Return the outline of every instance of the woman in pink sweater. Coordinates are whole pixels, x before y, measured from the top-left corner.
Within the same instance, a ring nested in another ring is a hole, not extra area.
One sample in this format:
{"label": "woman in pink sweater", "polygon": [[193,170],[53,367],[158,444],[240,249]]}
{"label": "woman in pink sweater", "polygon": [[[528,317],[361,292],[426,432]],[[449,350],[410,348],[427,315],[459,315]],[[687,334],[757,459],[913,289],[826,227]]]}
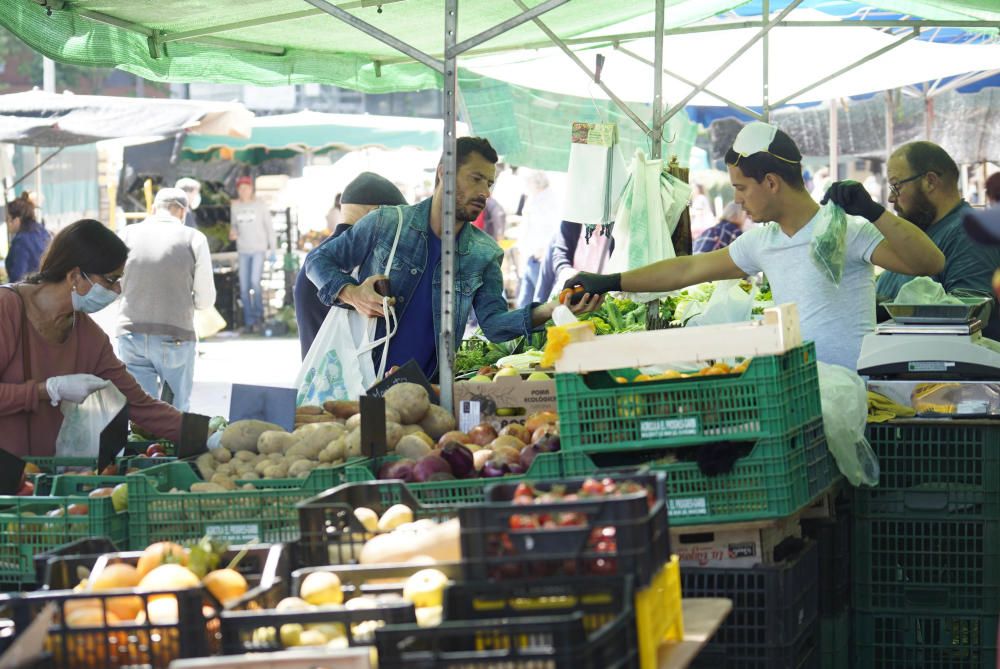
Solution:
{"label": "woman in pink sweater", "polygon": [[58,407],[61,401],[80,403],[97,390],[113,383],[128,401],[130,420],[157,437],[178,441],[181,432],[182,414],[169,405],[147,395],[114,354],[108,337],[88,315],[109,305],[118,298],[128,247],[109,229],[97,220],[84,219],[67,226],[55,236],[37,274],[22,283],[2,287],[0,296],[0,447],[17,455],[52,456],[63,417]]}

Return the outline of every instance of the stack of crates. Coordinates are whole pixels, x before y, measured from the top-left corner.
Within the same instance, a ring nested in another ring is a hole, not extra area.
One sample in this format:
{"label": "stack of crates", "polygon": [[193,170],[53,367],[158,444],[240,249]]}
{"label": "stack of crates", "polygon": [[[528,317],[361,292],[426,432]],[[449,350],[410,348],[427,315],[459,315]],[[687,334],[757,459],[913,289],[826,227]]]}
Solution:
{"label": "stack of crates", "polygon": [[819,656],[821,669],[851,669],[851,627],[851,520],[850,489],[845,489],[830,494],[822,512],[813,517],[804,517],[801,522],[803,535],[816,542],[819,555]]}
{"label": "stack of crates", "polygon": [[820,666],[819,607],[821,549],[817,541],[803,537],[800,518],[811,505],[835,486],[840,475],[826,447],[814,345],[807,343],[781,354],[754,357],[743,373],[648,381],[636,369],[556,375],[564,472],[572,477],[640,465],[666,474],[672,548],[680,556],[683,597],[724,597],[734,600],[733,611],[699,657],[699,666],[739,669],[796,669]]}
{"label": "stack of crates", "polygon": [[860,488],[855,492],[856,514],[853,531],[855,663],[859,669],[958,669],[995,669],[999,613],[1000,609],[1000,424],[994,421],[946,420],[901,420],[869,427],[869,440],[879,458],[882,473],[877,488]]}

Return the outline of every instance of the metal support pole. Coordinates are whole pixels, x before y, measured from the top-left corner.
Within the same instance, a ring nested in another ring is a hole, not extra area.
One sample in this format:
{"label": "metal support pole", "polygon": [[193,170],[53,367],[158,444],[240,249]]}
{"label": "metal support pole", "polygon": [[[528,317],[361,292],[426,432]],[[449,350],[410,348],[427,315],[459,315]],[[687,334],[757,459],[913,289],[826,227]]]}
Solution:
{"label": "metal support pole", "polygon": [[[762,72],[762,117],[764,122],[768,122],[770,113],[769,86],[769,33],[765,33],[762,39],[763,67]],[[762,9],[762,27],[765,26],[770,17],[769,0],[763,0]]]}
{"label": "metal support pole", "polygon": [[655,159],[661,159],[662,153],[663,121],[662,122],[663,108],[662,92],[663,84],[663,38],[665,0],[655,0],[654,29],[653,104],[651,128],[652,132],[650,137],[651,141],[650,158]]}
{"label": "metal support pole", "polygon": [[47,57],[43,57],[43,90],[46,92],[52,93],[56,92],[56,78],[55,61]]}
{"label": "metal support pole", "polygon": [[446,51],[444,55],[460,55],[467,52],[477,46],[511,30],[539,16],[568,2],[570,0],[545,0],[544,2],[529,10],[496,25],[455,45],[453,51]]}
{"label": "metal support pole", "polygon": [[[457,153],[456,120],[458,79],[457,74],[457,58],[453,55],[445,57],[443,71],[444,77],[442,95],[443,125],[441,251],[441,324],[438,348],[439,364],[440,403],[443,408],[453,412],[453,386],[454,334],[456,326],[454,315],[455,249]],[[458,0],[445,0],[445,29],[444,39],[445,53],[452,53],[457,41],[458,19]]]}
{"label": "metal support pole", "polygon": [[829,123],[830,129],[829,134],[830,138],[829,143],[830,179],[835,182],[839,180],[839,138],[838,117],[837,100],[830,100],[829,105]]}

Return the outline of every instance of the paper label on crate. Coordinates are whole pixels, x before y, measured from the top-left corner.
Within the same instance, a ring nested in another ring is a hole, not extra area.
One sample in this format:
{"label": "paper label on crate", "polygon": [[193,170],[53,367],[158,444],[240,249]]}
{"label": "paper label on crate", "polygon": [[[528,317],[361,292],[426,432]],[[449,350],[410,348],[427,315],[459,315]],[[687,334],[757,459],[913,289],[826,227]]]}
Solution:
{"label": "paper label on crate", "polygon": [[944,361],[912,361],[908,363],[908,372],[947,372],[956,363]]}
{"label": "paper label on crate", "polygon": [[466,433],[481,422],[480,415],[480,402],[468,400],[464,400],[460,402],[460,408],[458,418],[459,430]]}
{"label": "paper label on crate", "polygon": [[205,530],[205,534],[210,537],[224,540],[232,544],[241,544],[260,543],[262,540],[260,528],[259,524],[253,523],[227,523],[229,524],[207,525]]}
{"label": "paper label on crate", "polygon": [[708,514],[707,503],[707,498],[702,497],[698,498],[670,498],[668,502],[668,515],[675,517],[694,516],[703,516]]}
{"label": "paper label on crate", "polygon": [[640,436],[642,440],[687,436],[697,436],[701,434],[700,416],[686,416],[681,417],[653,419],[640,421]]}

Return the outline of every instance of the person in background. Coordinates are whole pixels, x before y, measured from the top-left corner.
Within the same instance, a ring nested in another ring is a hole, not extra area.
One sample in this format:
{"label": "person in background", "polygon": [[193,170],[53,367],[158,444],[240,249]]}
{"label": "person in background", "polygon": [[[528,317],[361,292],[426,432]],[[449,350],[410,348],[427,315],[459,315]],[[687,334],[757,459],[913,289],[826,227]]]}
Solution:
{"label": "person in background", "polygon": [[[971,239],[976,243],[1000,248],[1000,206],[995,206],[983,211],[972,211],[965,214],[964,219],[965,230]],[[994,270],[992,281],[993,294],[1000,300],[1000,265]],[[999,178],[996,185],[1000,186]]]}
{"label": "person in background", "polygon": [[692,235],[699,236],[706,230],[715,224],[715,220],[711,202],[707,194],[704,186],[700,184],[695,184],[690,206],[690,215]]}
{"label": "person in background", "polygon": [[811,258],[812,241],[822,210],[804,186],[800,152],[792,138],[772,124],[753,122],[743,128],[725,157],[736,201],[757,221],[767,223],[742,234],[728,247],[713,252],[664,260],[621,274],[602,275],[582,273],[566,282],[565,287],[581,286],[586,293],[627,292],[666,292],[708,281],[741,278],[763,272],[771,284],[775,304],[796,303],[803,339],[815,341],[817,360],[856,369],[863,337],[876,329],[874,265],[915,275],[935,275],[944,267],[944,255],[917,226],[894,215],[873,201],[860,183],[849,181],[833,183],[824,198],[840,207],[847,216],[843,275],[838,285],[822,274]]}
{"label": "person in background", "polygon": [[197,220],[194,211],[200,206],[201,200],[201,196],[200,191],[201,187],[200,182],[193,178],[189,177],[184,177],[177,180],[175,184],[175,188],[181,189],[187,197],[188,205],[183,222],[185,226],[197,229]]}
{"label": "person in background", "polygon": [[[950,294],[958,290],[970,290],[986,294],[991,293],[991,278],[996,267],[1000,265],[1000,249],[972,242],[962,230],[962,219],[973,209],[962,197],[959,184],[959,171],[955,162],[942,147],[930,142],[920,141],[903,145],[892,154],[887,165],[887,173],[890,189],[890,201],[899,215],[923,230],[947,258],[943,269],[931,276]],[[914,278],[911,273],[888,271],[879,276],[876,288],[879,301],[893,301],[902,286]],[[1000,309],[996,309],[984,328],[984,335],[992,339],[1000,339]]]}
{"label": "person in background", "polygon": [[503,207],[492,197],[487,199],[485,208],[473,223],[473,225],[492,237],[494,240],[499,241],[504,238],[506,229],[506,213]]}
{"label": "person in background", "polygon": [[988,207],[995,207],[1000,205],[1000,172],[997,172],[986,179],[985,183],[986,205]]}
{"label": "person in background", "polygon": [[[386,337],[383,298],[375,289],[375,283],[388,278],[383,275],[389,250],[398,231],[397,249],[390,273],[390,304],[394,305],[398,320],[397,334],[390,340],[386,360],[381,360],[381,347],[373,351],[373,362],[388,369],[414,360],[431,381],[437,376],[441,320],[443,164],[438,164],[435,195],[416,204],[403,207],[401,220],[393,207],[384,207],[368,214],[341,235],[327,240],[308,255],[303,269],[317,288],[322,303],[355,309],[361,315],[378,319],[375,340]],[[462,137],[457,140],[455,210],[454,302],[455,348],[459,347],[470,312],[474,311],[486,337],[495,342],[506,342],[518,336],[528,336],[549,320],[556,305],[551,303],[510,311],[504,291],[501,264],[504,254],[497,242],[470,224],[485,207],[495,178],[498,156],[486,138]],[[578,313],[595,310],[601,305],[601,298],[585,294],[571,309]]]}
{"label": "person in background", "polygon": [[[584,253],[578,258],[580,240],[584,237],[584,225],[567,221],[562,221],[556,234],[552,239],[543,262],[535,292],[535,302],[544,303],[551,299],[566,281],[580,271],[600,272],[601,268],[614,249],[614,238],[607,239],[605,245],[602,240],[606,240],[595,232],[588,244],[603,246],[595,254]],[[596,257],[597,265],[591,266]]]}
{"label": "person in background", "polygon": [[344,222],[344,218],[342,210],[342,201],[343,193],[337,193],[335,197],[333,205],[327,213],[326,217],[328,234],[329,233],[333,234],[339,225]]}
{"label": "person in background", "polygon": [[236,241],[239,263],[239,280],[244,322],[244,332],[252,333],[258,329],[263,319],[263,296],[261,282],[265,257],[274,255],[276,244],[269,207],[266,203],[255,198],[253,179],[248,176],[242,176],[237,179],[238,200],[231,202],[230,239]]}
{"label": "person in background", "polygon": [[5,267],[9,281],[15,283],[38,270],[43,255],[51,239],[51,235],[36,218],[36,210],[28,191],[24,191],[18,198],[8,204],[6,210],[6,221],[10,238],[9,250],[5,260]]}
{"label": "person in background", "polygon": [[523,210],[522,219],[518,227],[518,239],[517,244],[522,263],[520,288],[516,304],[518,308],[526,307],[533,303],[542,263],[554,235],[558,230],[561,218],[561,207],[545,173],[539,170],[532,170],[525,177],[527,196]]}
{"label": "person in background", "polygon": [[128,252],[125,243],[100,221],[85,219],[74,222],[58,232],[43,259],[39,272],[22,283],[0,289],[0,378],[0,432],[3,436],[3,448],[19,456],[53,456],[63,416],[59,408],[60,402],[81,403],[94,392],[113,384],[127,399],[130,420],[155,437],[177,441],[182,438],[184,419],[180,411],[147,395],[114,354],[108,337],[88,315],[101,310],[117,300]]}
{"label": "person in background", "polygon": [[693,254],[706,253],[727,247],[738,237],[742,234],[745,217],[742,207],[734,202],[730,202],[724,208],[719,222],[706,230],[703,234],[696,239],[693,245]]}
{"label": "person in background", "polygon": [[216,293],[207,237],[201,232],[182,224],[188,211],[188,200],[184,191],[177,188],[164,188],[157,192],[153,205],[153,214],[140,223],[128,226],[120,235],[130,250],[121,284],[122,301],[117,331],[119,355],[145,392],[154,397],[161,397],[162,384],[168,386],[173,395],[171,403],[181,411],[187,411],[193,384],[193,374],[196,355],[196,339],[193,310],[209,308],[215,303]]}
{"label": "person in background", "polygon": [[[343,193],[339,195],[342,211],[342,222],[337,225],[328,239],[336,237],[344,232],[365,215],[381,206],[407,205],[405,197],[393,183],[381,176],[370,172],[364,172],[348,184]],[[321,302],[317,294],[317,287],[309,280],[304,268],[297,274],[294,286],[294,304],[302,357],[304,359],[331,307]]]}

